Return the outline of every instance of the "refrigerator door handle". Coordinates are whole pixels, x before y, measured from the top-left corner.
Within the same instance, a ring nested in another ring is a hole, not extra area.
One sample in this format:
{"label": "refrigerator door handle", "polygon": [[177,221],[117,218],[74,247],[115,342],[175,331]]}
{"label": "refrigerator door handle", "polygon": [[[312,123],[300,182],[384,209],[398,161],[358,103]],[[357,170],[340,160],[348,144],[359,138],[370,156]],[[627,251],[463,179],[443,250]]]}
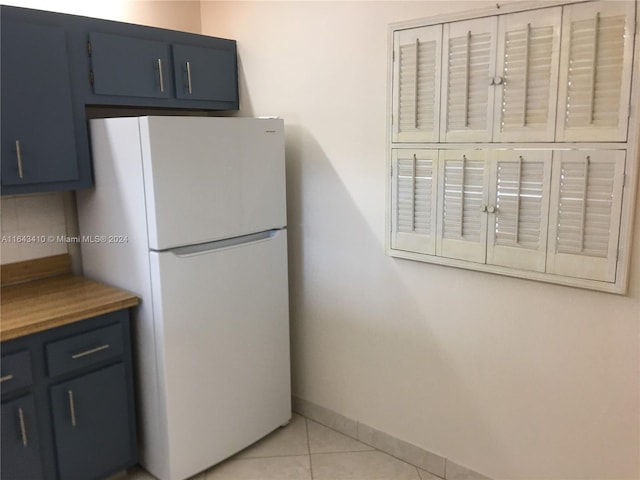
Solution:
{"label": "refrigerator door handle", "polygon": [[281,233],[283,229],[274,229],[252,234],[194,245],[175,248],[168,251],[179,257],[187,257],[206,254],[235,247],[243,246],[269,240],[275,237]]}

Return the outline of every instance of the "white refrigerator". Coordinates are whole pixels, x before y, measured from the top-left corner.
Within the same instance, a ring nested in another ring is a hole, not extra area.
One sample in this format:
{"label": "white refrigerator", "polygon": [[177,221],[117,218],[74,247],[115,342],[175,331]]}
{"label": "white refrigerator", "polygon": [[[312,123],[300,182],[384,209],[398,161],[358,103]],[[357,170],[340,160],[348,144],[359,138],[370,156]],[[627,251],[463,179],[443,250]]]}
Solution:
{"label": "white refrigerator", "polygon": [[133,318],[141,465],[161,480],[183,480],[225,459],[291,420],[286,213],[283,120],[273,119],[152,116],[92,120],[90,125],[95,188],[77,194],[83,268],[84,275],[134,292],[142,299]]}

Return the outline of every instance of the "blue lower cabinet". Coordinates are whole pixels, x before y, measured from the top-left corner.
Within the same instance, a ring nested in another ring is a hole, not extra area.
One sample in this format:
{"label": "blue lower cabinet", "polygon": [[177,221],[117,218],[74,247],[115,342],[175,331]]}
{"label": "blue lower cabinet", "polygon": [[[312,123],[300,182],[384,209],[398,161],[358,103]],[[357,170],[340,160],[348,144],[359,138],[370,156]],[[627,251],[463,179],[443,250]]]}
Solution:
{"label": "blue lower cabinet", "polygon": [[123,465],[129,460],[132,447],[129,436],[129,427],[131,420],[128,416],[127,401],[126,377],[124,365],[120,363],[51,387],[51,406],[54,428],[54,433],[60,478],[68,480],[83,480],[89,478],[97,478],[112,473],[114,466]]}
{"label": "blue lower cabinet", "polygon": [[137,463],[136,418],[134,405],[132,357],[128,310],[121,310],[2,343],[2,411],[1,476],[2,480],[93,480],[104,479]]}
{"label": "blue lower cabinet", "polygon": [[36,408],[33,395],[29,394],[20,398],[2,403],[1,410],[1,439],[2,457],[0,475],[2,479],[13,480],[34,480],[43,478],[43,474]]}

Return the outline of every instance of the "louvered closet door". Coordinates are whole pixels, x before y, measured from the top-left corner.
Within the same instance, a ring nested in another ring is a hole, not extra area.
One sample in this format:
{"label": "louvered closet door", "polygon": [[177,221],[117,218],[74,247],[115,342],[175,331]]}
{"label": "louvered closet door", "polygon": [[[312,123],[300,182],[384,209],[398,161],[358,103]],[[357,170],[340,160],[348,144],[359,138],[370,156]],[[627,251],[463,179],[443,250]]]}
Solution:
{"label": "louvered closet door", "polygon": [[563,33],[560,75],[560,88],[558,112],[558,141],[626,141],[630,95],[631,73],[636,1],[604,1],[591,4],[578,4],[565,7],[563,18]]}
{"label": "louvered closet door", "polygon": [[487,205],[488,191],[488,179],[486,157],[486,150],[442,150],[439,157],[440,168],[439,179],[438,213],[437,254],[440,256],[484,263],[486,251],[487,221],[487,214],[483,212],[483,206]]}
{"label": "louvered closet door", "polygon": [[544,272],[545,268],[552,155],[552,151],[532,150],[502,150],[491,153],[491,200],[488,206],[488,220],[489,226],[487,253],[487,263],[533,271]]}
{"label": "louvered closet door", "polygon": [[494,141],[508,142],[535,141],[554,141],[555,132],[556,110],[562,9],[559,7],[501,16],[499,20],[497,74],[495,78]]}
{"label": "louvered closet door", "polygon": [[442,34],[442,25],[437,25],[394,32],[393,113],[393,142],[437,142],[439,133],[441,60],[442,50],[441,44]]}
{"label": "louvered closet door", "polygon": [[625,152],[621,150],[579,151],[558,151],[554,155],[553,178],[551,200],[549,253],[547,263],[547,272],[556,274],[611,282],[615,281],[625,159]]}
{"label": "louvered closet door", "polygon": [[443,32],[443,57],[444,67],[442,100],[441,141],[456,142],[490,141],[492,136],[491,127],[493,119],[494,93],[495,88],[490,83],[495,75],[497,16],[467,21],[445,24]]}
{"label": "louvered closet door", "polygon": [[437,186],[437,168],[438,150],[401,150],[392,150],[393,173],[392,178],[392,229],[391,248],[395,249],[428,254],[435,254],[435,246]]}

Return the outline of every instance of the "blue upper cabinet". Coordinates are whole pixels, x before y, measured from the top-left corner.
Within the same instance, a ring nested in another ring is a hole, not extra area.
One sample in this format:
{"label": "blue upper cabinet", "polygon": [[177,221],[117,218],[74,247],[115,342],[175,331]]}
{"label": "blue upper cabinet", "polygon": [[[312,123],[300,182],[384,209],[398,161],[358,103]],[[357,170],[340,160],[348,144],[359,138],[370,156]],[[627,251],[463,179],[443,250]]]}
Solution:
{"label": "blue upper cabinet", "polygon": [[16,193],[42,183],[71,185],[79,180],[78,156],[77,155],[65,32],[63,28],[7,21],[3,20],[1,34],[1,99],[2,103],[1,122],[2,188]]}
{"label": "blue upper cabinet", "polygon": [[189,45],[173,44],[172,48],[176,91],[176,98],[183,99],[221,101],[230,102],[237,98],[237,82],[225,72],[235,71],[236,59],[235,52],[229,50],[201,47]]}
{"label": "blue upper cabinet", "polygon": [[170,73],[170,63],[168,46],[164,42],[103,33],[91,32],[89,36],[93,92],[99,95],[109,95],[154,98],[169,98],[172,88]]}
{"label": "blue upper cabinet", "polygon": [[93,184],[87,121],[88,117],[118,115],[123,107],[132,115],[148,113],[148,109],[172,109],[200,111],[235,110],[239,109],[236,42],[232,40],[112,21],[1,5],[1,53],[1,182],[3,195],[89,188]]}
{"label": "blue upper cabinet", "polygon": [[84,73],[88,77],[90,88],[84,91],[86,105],[193,109],[202,110],[237,110],[239,106],[237,82],[236,42],[231,40],[128,24],[93,20],[86,28],[92,28],[87,36],[88,61]]}

